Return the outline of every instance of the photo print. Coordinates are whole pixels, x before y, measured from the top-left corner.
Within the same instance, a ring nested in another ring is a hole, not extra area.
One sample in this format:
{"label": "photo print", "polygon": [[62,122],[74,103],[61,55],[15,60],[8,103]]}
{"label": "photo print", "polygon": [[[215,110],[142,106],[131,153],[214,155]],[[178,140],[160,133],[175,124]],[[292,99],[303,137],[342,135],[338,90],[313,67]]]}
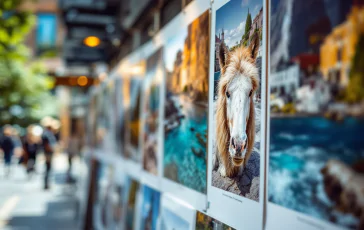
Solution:
{"label": "photo print", "polygon": [[130,89],[125,93],[128,93],[127,98],[128,98],[127,103],[125,109],[125,132],[124,136],[125,140],[125,149],[124,154],[125,158],[129,159],[135,162],[140,162],[139,140],[140,124],[141,123],[140,116],[141,91],[141,86],[142,80],[136,77],[134,78],[130,78],[128,81]]}
{"label": "photo print", "polygon": [[190,223],[186,220],[181,217],[176,213],[173,212],[166,208],[162,210],[161,215],[161,230],[171,230],[182,229],[186,230],[190,229]]}
{"label": "photo print", "polygon": [[110,223],[112,219],[111,206],[110,208],[111,202],[111,193],[113,185],[113,166],[103,163],[99,162],[99,166],[97,169],[97,188],[96,199],[94,203],[94,207],[93,209],[94,215],[94,219],[93,217],[95,229],[108,229]]}
{"label": "photo print", "polygon": [[277,0],[271,2],[270,57],[270,137],[268,183],[268,224],[271,224],[271,229],[276,229],[284,224],[275,221],[278,217],[292,220],[292,226],[305,226],[308,230],[311,222],[311,229],[329,229],[337,228],[364,229],[364,205],[363,201],[364,181],[364,144],[362,134],[364,127],[364,55],[364,5],[352,0],[341,1],[309,0],[305,1],[293,0]]}
{"label": "photo print", "polygon": [[160,120],[159,122],[161,107],[161,85],[163,78],[162,51],[162,49],[159,49],[152,55],[147,59],[146,64],[147,65],[146,74],[143,87],[143,95],[144,99],[143,106],[143,110],[142,114],[144,123],[143,126],[143,169],[147,172],[156,176],[160,175],[159,174],[159,153],[159,128]]}
{"label": "photo print", "polygon": [[108,103],[110,93],[109,88],[105,85],[101,85],[99,92],[98,90],[97,105],[97,120],[96,139],[97,143],[96,147],[101,150],[104,151],[107,149],[105,147],[109,144],[104,142],[106,142],[110,140],[107,136],[108,132],[109,132],[110,126],[109,114],[111,109],[110,107],[111,103]]}
{"label": "photo print", "polygon": [[97,110],[97,94],[93,92],[90,97],[90,101],[88,106],[87,121],[87,136],[86,134],[87,140],[87,145],[92,148],[96,147],[96,143],[97,143],[96,138],[96,134]]}
{"label": "photo print", "polygon": [[164,55],[164,60],[166,67],[166,86],[164,120],[164,155],[163,159],[164,175],[166,178],[200,193],[206,193],[206,168],[207,146],[208,84],[209,60],[209,12],[205,11],[189,25],[175,34],[173,38],[166,44]]}
{"label": "photo print", "polygon": [[208,216],[201,212],[197,211],[196,218],[196,230],[213,230],[211,229],[218,230],[233,230],[235,229],[213,218]]}
{"label": "photo print", "polygon": [[121,229],[122,227],[124,210],[123,209],[123,186],[119,184],[116,184],[113,188],[110,198],[112,214],[112,221],[110,225],[111,226],[110,229]]}
{"label": "photo print", "polygon": [[163,194],[161,198],[160,225],[160,230],[190,230],[195,229],[196,210],[189,206],[186,206],[186,202],[182,202],[177,198],[173,197],[166,194]]}
{"label": "photo print", "polygon": [[261,154],[260,146],[261,140],[261,77],[262,59],[263,7],[263,0],[242,1],[247,3],[243,5],[241,0],[231,0],[216,11],[215,37],[214,86],[212,109],[213,116],[212,131],[212,186],[255,201],[259,201]]}
{"label": "photo print", "polygon": [[135,218],[136,212],[135,213],[136,207],[137,199],[139,192],[139,186],[140,188],[139,182],[136,181],[130,177],[127,177],[125,183],[124,201],[127,203],[123,206],[126,207],[125,222],[125,229],[128,230],[133,230],[134,228],[135,221],[136,217]]}
{"label": "photo print", "polygon": [[160,196],[161,196],[160,192],[148,187],[144,185],[142,188],[143,194],[143,201],[141,209],[141,222],[140,229],[143,230],[153,230],[158,229],[157,227],[160,211]]}

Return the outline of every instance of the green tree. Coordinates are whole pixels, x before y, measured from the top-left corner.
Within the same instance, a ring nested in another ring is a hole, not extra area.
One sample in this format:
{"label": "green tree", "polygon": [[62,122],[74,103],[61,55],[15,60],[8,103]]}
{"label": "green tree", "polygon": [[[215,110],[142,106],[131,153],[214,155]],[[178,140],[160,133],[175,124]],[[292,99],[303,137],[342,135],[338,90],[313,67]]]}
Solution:
{"label": "green tree", "polygon": [[251,14],[249,12],[249,8],[248,10],[248,14],[246,19],[245,30],[245,35],[248,34],[249,34],[251,27],[252,23]]}
{"label": "green tree", "polygon": [[249,39],[249,35],[252,23],[251,15],[249,11],[249,8],[248,11],[247,17],[245,23],[245,31],[243,36],[242,37],[242,44],[245,46],[249,45],[248,44]]}
{"label": "green tree", "polygon": [[358,42],[356,46],[356,51],[352,61],[352,64],[349,77],[349,82],[347,87],[345,91],[345,101],[349,102],[350,103],[354,103],[361,102],[364,98],[364,34],[361,34],[359,38]]}
{"label": "green tree", "polygon": [[0,126],[7,123],[18,124],[24,126],[34,122],[46,115],[54,115],[56,108],[55,98],[51,95],[49,91],[53,86],[53,80],[47,74],[45,70],[39,62],[32,61],[30,51],[23,42],[25,38],[32,28],[35,22],[35,16],[30,12],[18,10],[20,6],[25,0],[0,0],[0,90],[1,94],[0,101]]}

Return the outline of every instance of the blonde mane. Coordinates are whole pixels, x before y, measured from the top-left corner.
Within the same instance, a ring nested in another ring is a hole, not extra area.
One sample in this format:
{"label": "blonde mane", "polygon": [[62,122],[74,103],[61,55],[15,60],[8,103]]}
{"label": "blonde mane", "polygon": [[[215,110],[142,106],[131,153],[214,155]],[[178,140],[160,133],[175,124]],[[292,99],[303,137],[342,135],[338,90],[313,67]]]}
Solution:
{"label": "blonde mane", "polygon": [[226,172],[226,176],[233,177],[231,176],[236,176],[239,171],[239,167],[237,167],[232,164],[229,152],[230,132],[228,123],[227,112],[227,103],[225,93],[229,84],[235,77],[243,75],[250,78],[253,86],[252,95],[250,98],[250,110],[246,133],[248,137],[247,152],[244,161],[244,166],[246,166],[254,146],[255,136],[255,120],[253,96],[259,85],[258,71],[255,65],[255,59],[257,52],[257,45],[255,48],[241,46],[229,53],[224,45],[220,49],[219,57],[221,69],[221,76],[218,85],[218,94],[216,110],[216,134],[217,150],[216,157],[225,168]]}

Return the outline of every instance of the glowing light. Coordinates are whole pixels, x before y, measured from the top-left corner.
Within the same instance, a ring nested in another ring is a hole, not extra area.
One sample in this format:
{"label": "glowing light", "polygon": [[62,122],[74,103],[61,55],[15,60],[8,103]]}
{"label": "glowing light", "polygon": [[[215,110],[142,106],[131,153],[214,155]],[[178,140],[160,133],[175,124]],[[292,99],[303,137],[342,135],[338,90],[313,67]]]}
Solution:
{"label": "glowing light", "polygon": [[88,80],[86,76],[80,76],[79,78],[78,76],[77,82],[79,86],[86,86],[88,82]]}
{"label": "glowing light", "polygon": [[100,81],[102,81],[106,79],[107,75],[104,71],[103,73],[100,73],[99,76]]}
{"label": "glowing light", "polygon": [[101,42],[99,38],[95,36],[90,36],[86,37],[83,41],[85,45],[90,47],[94,47],[98,46]]}

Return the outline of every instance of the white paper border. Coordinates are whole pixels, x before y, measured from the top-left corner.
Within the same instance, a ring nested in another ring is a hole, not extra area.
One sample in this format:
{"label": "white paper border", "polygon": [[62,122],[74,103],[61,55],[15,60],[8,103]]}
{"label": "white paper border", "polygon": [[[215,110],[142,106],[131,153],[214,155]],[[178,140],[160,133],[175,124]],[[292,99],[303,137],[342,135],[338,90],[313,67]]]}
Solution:
{"label": "white paper border", "polygon": [[177,199],[177,198],[170,196],[167,194],[161,194],[160,215],[159,228],[160,230],[163,210],[166,209],[171,212],[180,217],[184,220],[189,223],[190,226],[188,230],[193,230],[195,229],[196,221],[196,210],[194,210],[192,206],[190,206],[182,201]]}
{"label": "white paper border", "polygon": [[[184,9],[156,36],[155,41],[157,42],[161,42],[165,44],[172,38],[176,36],[176,28],[187,28],[187,26],[200,16],[206,11],[210,8],[210,0],[196,0],[192,2]],[[198,210],[205,210],[207,206],[207,198],[206,194],[198,192],[164,177],[162,177],[161,186],[161,191],[165,193],[170,194],[175,197],[180,199],[188,203]],[[163,106],[162,114],[164,120],[164,111],[166,86],[164,78],[164,84],[162,87],[163,97],[161,102]],[[160,136],[161,140],[161,151],[164,152],[164,132],[162,132]],[[164,46],[164,50],[169,47]],[[164,170],[162,168],[162,176]],[[161,158],[163,163],[164,158]]]}
{"label": "white paper border", "polygon": [[[265,146],[264,141],[266,136],[266,132],[265,128],[266,124],[266,113],[265,108],[266,104],[266,100],[261,100],[261,131],[260,154],[260,172],[259,195],[259,202],[240,196],[216,187],[212,186],[212,138],[209,138],[208,143],[208,151],[209,155],[208,160],[208,194],[209,208],[206,214],[236,229],[243,229],[249,226],[249,229],[263,229],[263,223],[264,202],[265,180]],[[214,85],[215,46],[216,15],[216,11],[230,1],[227,0],[217,0],[212,4],[210,47],[210,70],[209,93],[209,136],[213,135],[215,128],[212,128],[213,124],[213,107]],[[266,86],[266,70],[265,66],[267,54],[264,46],[262,46],[262,58],[261,81],[261,94],[263,99],[266,98],[265,86]],[[262,0],[263,10],[263,30],[266,31],[266,4],[265,0]],[[262,43],[265,44],[266,38],[266,33],[264,32],[263,33]]]}

